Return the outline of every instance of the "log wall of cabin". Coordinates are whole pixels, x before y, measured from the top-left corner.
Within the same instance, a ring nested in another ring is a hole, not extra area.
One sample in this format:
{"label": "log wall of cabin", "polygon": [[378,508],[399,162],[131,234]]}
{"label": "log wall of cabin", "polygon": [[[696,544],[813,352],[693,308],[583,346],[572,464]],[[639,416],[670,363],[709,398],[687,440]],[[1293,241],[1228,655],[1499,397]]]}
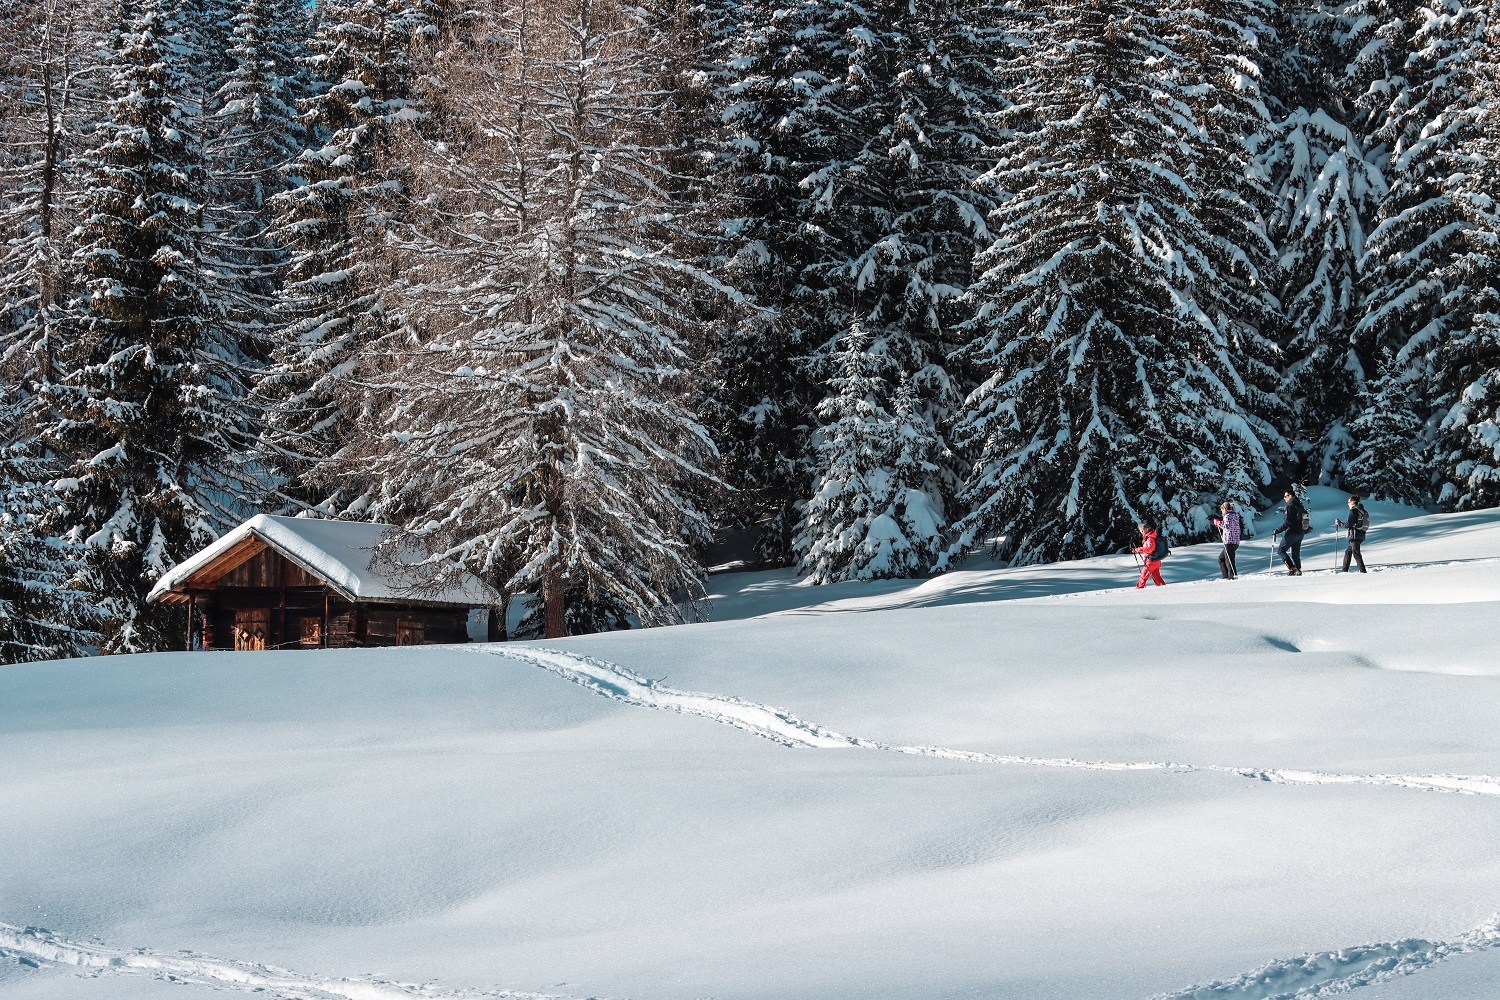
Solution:
{"label": "log wall of cabin", "polygon": [[[467,642],[468,608],[437,608],[385,603],[349,603],[313,576],[268,548],[220,577],[211,589],[195,591],[203,617],[203,646],[208,649],[234,649],[235,611],[265,608],[269,613],[268,648],[353,647],[394,646],[406,641],[420,644]],[[326,637],[321,634],[325,605],[328,617]],[[312,623],[317,625],[317,636],[310,635]]]}

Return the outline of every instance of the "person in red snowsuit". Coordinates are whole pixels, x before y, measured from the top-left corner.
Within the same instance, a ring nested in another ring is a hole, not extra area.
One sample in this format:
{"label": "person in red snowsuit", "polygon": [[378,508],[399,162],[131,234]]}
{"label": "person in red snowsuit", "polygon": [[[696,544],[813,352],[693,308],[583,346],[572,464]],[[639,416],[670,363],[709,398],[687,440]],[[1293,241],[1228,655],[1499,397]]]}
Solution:
{"label": "person in red snowsuit", "polygon": [[1148,523],[1140,523],[1139,528],[1142,538],[1142,545],[1134,549],[1135,553],[1143,556],[1143,565],[1139,581],[1136,585],[1137,589],[1145,588],[1148,579],[1153,580],[1157,586],[1165,585],[1160,570],[1163,554],[1159,550],[1159,533],[1155,527]]}

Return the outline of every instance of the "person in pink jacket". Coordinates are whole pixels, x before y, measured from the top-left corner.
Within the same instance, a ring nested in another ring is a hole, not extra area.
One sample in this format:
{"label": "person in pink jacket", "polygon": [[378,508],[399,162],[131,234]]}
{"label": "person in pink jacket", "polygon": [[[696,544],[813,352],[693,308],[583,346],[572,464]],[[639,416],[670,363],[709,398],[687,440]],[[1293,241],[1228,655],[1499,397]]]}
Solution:
{"label": "person in pink jacket", "polygon": [[1233,501],[1225,501],[1220,505],[1221,516],[1213,519],[1214,525],[1220,529],[1223,546],[1219,559],[1222,577],[1226,579],[1237,579],[1236,551],[1242,541],[1243,521]]}
{"label": "person in pink jacket", "polygon": [[1139,527],[1142,538],[1142,545],[1134,549],[1135,553],[1143,556],[1143,564],[1140,579],[1135,588],[1140,589],[1145,587],[1148,579],[1153,580],[1157,586],[1164,586],[1165,582],[1160,573],[1161,561],[1165,554],[1165,545],[1154,525],[1142,522]]}

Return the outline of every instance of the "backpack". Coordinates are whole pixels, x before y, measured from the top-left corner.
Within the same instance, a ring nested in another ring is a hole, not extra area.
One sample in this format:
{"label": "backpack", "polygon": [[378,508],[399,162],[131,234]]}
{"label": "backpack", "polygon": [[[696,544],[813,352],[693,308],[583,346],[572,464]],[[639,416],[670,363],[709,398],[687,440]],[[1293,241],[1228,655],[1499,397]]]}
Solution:
{"label": "backpack", "polygon": [[1311,516],[1305,506],[1299,516],[1298,526],[1300,534],[1306,534],[1312,532],[1312,521]]}
{"label": "backpack", "polygon": [[1361,541],[1371,526],[1371,519],[1367,510],[1361,506],[1357,506],[1351,513],[1348,526],[1352,533]]}
{"label": "backpack", "polygon": [[1158,532],[1152,552],[1146,557],[1151,560],[1159,561],[1168,557],[1171,553],[1167,538],[1164,532]]}

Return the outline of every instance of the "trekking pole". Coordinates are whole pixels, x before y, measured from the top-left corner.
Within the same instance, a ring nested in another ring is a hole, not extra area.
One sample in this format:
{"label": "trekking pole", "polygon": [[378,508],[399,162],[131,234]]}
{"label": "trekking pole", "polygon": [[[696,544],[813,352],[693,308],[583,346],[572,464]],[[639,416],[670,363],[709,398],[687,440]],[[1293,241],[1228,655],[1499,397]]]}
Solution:
{"label": "trekking pole", "polygon": [[1276,542],[1279,532],[1273,531],[1271,542],[1271,550],[1268,562],[1268,571],[1274,568],[1274,563],[1276,552]]}

